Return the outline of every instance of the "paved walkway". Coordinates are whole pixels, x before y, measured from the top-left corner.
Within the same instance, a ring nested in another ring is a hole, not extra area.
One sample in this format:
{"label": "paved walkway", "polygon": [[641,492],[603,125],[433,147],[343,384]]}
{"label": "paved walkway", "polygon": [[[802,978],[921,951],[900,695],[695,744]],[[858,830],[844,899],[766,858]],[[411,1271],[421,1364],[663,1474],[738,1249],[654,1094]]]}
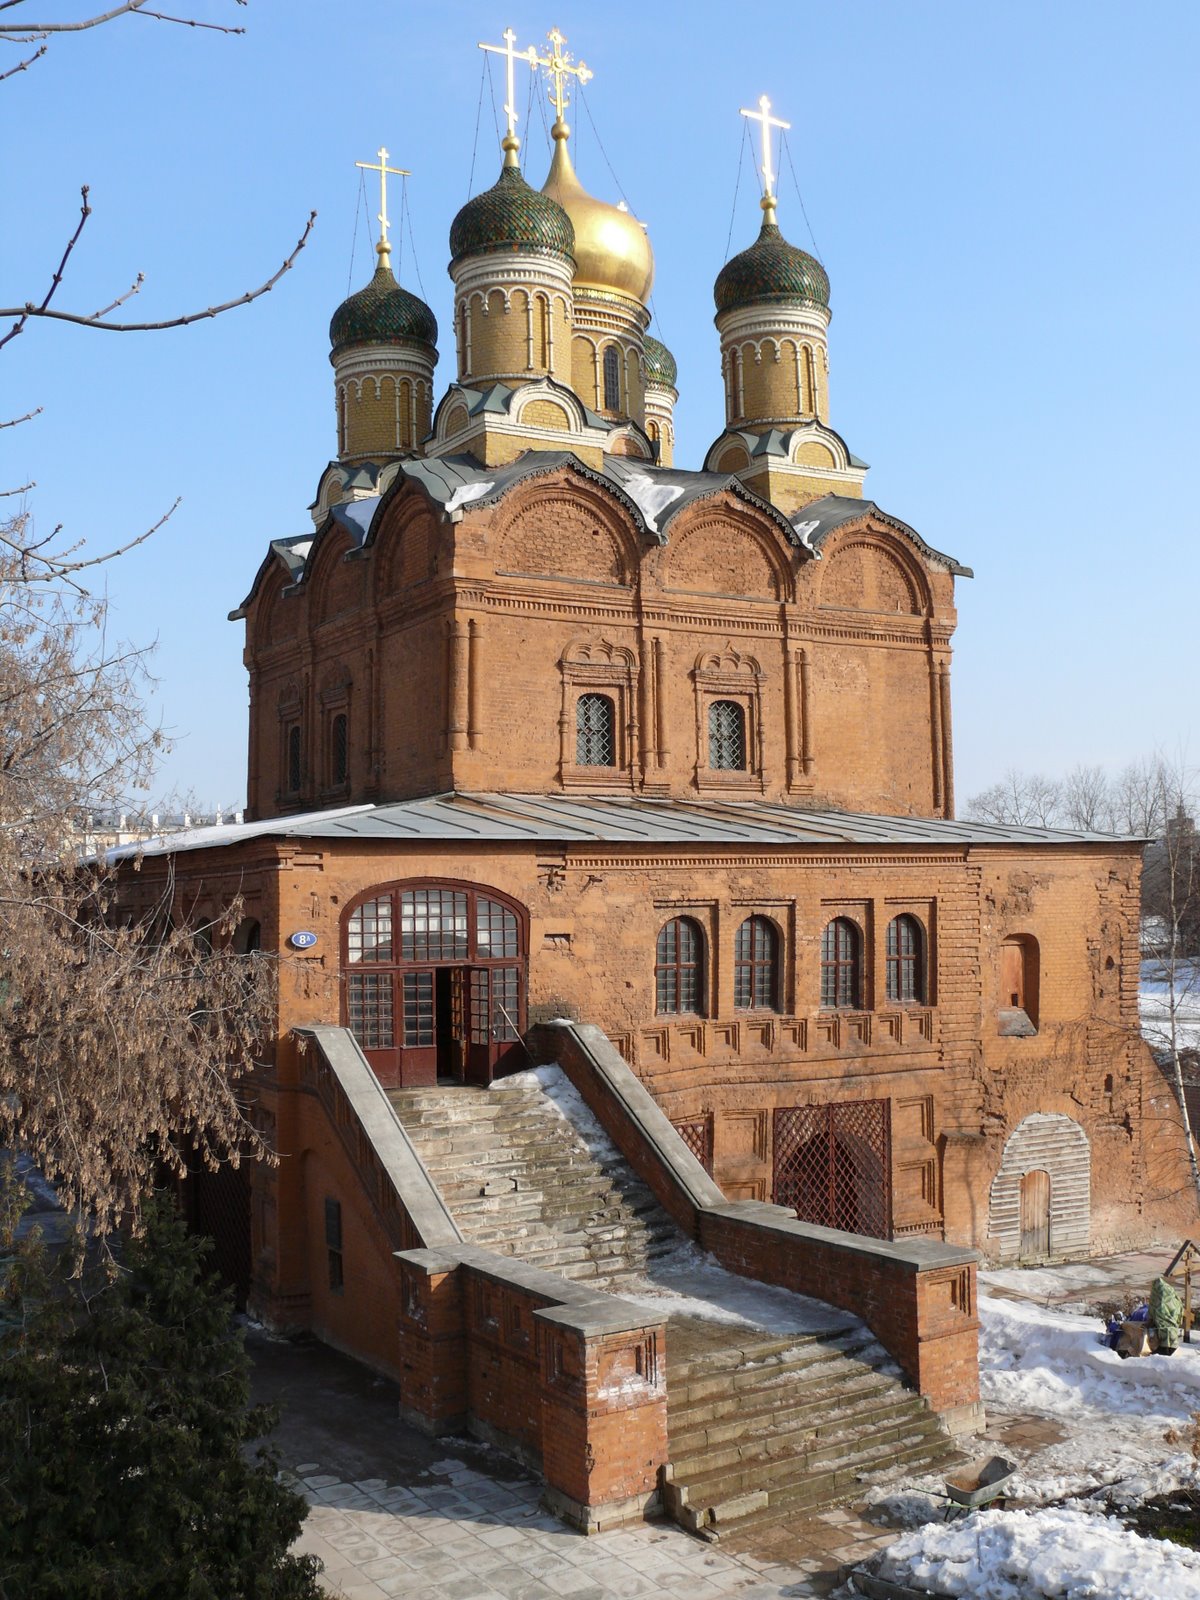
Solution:
{"label": "paved walkway", "polygon": [[584,1538],[540,1510],[540,1485],[505,1456],[465,1439],[431,1439],[397,1421],[395,1387],[317,1343],[293,1344],[252,1332],[246,1342],[255,1362],[255,1399],[281,1402],[284,1416],[274,1437],[285,1466],[295,1472],[312,1508],[298,1547],[323,1559],[327,1592],[344,1600],[565,1600],[621,1600],[625,1597],[662,1596],[677,1600],[770,1600],[826,1594],[835,1585],[840,1560],[830,1569],[819,1551],[802,1562],[707,1544],[665,1522]]}
{"label": "paved walkway", "polygon": [[[255,1399],[280,1401],[284,1414],[275,1438],[285,1466],[294,1471],[312,1507],[299,1547],[323,1559],[328,1593],[345,1600],[608,1600],[657,1595],[685,1600],[763,1600],[830,1595],[849,1567],[892,1541],[898,1534],[850,1505],[732,1532],[718,1545],[705,1544],[667,1523],[647,1524],[588,1539],[541,1511],[539,1483],[507,1457],[467,1439],[432,1439],[398,1422],[395,1387],[315,1342],[294,1344],[253,1331],[247,1343],[255,1362]],[[1137,1252],[1052,1268],[983,1272],[980,1283],[988,1293],[1073,1307],[1147,1292],[1173,1251]],[[970,1452],[997,1448],[1027,1464],[1063,1437],[1063,1429],[1045,1419],[995,1413],[982,1440],[962,1442]]]}

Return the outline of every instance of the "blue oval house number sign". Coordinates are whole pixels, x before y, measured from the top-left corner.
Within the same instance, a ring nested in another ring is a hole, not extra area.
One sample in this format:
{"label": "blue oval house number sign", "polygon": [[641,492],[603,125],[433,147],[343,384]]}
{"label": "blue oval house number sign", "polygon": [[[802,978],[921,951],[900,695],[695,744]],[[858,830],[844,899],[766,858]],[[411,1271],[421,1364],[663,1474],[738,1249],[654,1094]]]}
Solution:
{"label": "blue oval house number sign", "polygon": [[317,943],[318,936],[315,932],[302,930],[293,933],[290,937],[288,942],[293,948],[304,950],[311,948]]}

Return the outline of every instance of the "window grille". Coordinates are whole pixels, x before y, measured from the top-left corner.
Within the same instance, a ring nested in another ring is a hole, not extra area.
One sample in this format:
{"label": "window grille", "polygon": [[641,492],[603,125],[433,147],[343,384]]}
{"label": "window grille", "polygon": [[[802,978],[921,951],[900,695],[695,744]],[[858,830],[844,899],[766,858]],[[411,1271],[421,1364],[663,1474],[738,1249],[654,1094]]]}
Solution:
{"label": "window grille", "polygon": [[616,765],[615,750],[615,709],[612,699],[602,694],[589,693],[580,696],[576,705],[577,744],[576,749],[576,762],[578,766],[599,767],[612,767]]}
{"label": "window grille", "polygon": [[919,920],[912,915],[904,914],[893,919],[888,926],[886,940],[886,989],[888,1002],[898,1004],[924,1004],[926,995],[922,929]]}
{"label": "window grille", "polygon": [[301,787],[302,771],[301,731],[298,724],[293,724],[287,731],[287,784],[289,793],[297,793]]}
{"label": "window grille", "polygon": [[393,983],[391,972],[371,973],[351,972],[348,978],[348,1018],[351,1031],[364,1049],[388,1049],[394,1047]]}
{"label": "window grille", "polygon": [[389,895],[367,902],[356,908],[350,917],[347,932],[347,956],[350,964],[381,962],[390,963],[393,959],[392,899]]}
{"label": "window grille", "polygon": [[656,949],[656,1011],[660,1014],[702,1014],[704,1001],[703,970],[703,935],[698,924],[692,918],[675,918],[665,924],[659,932]]}
{"label": "window grille", "polygon": [[346,783],[348,776],[349,746],[348,735],[348,716],[344,713],[338,713],[332,718],[331,733],[331,781],[335,786]]}
{"label": "window grille", "polygon": [[840,916],[827,925],[822,936],[821,959],[821,1007],[826,1008],[857,1008],[861,1006],[862,984],[862,944],[860,931],[850,919]]}
{"label": "window grille", "polygon": [[675,1123],[673,1126],[689,1150],[698,1161],[709,1176],[713,1174],[713,1152],[712,1121],[709,1116],[700,1119]]}
{"label": "window grille", "polygon": [[432,971],[403,974],[403,1008],[404,1044],[407,1048],[432,1046],[435,1040],[434,984]]}
{"label": "window grille", "polygon": [[766,917],[754,916],[745,920],[738,928],[735,941],[734,986],[734,1004],[737,1009],[778,1009],[779,938],[775,925]]}
{"label": "window grille", "polygon": [[467,897],[466,892],[428,888],[404,891],[400,898],[401,956],[402,960],[441,961],[466,959],[468,955],[468,930]]}
{"label": "window grille", "polygon": [[603,382],[604,394],[603,409],[610,411],[620,411],[620,360],[617,347],[610,343],[605,349],[603,355]]}
{"label": "window grille", "polygon": [[479,959],[515,957],[519,954],[518,925],[515,913],[501,904],[486,897],[480,896],[477,903],[477,951]]}
{"label": "window grille", "polygon": [[708,714],[709,767],[714,770],[746,770],[745,721],[743,707],[734,701],[716,700],[710,704]]}
{"label": "window grille", "polygon": [[889,1100],[875,1100],[777,1109],[774,1115],[774,1203],[794,1209],[800,1220],[880,1239],[891,1237],[891,1137]]}

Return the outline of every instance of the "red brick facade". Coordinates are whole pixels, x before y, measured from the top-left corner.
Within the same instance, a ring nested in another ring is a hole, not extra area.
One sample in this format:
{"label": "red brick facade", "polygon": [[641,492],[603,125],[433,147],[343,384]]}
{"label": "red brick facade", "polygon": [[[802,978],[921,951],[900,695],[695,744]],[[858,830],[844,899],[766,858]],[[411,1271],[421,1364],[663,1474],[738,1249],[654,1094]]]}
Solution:
{"label": "red brick facade", "polygon": [[[948,645],[955,621],[951,576],[943,563],[923,559],[915,539],[868,504],[823,547],[819,562],[786,535],[778,515],[727,488],[691,504],[672,521],[669,543],[660,546],[641,529],[617,488],[580,468],[565,467],[521,481],[498,503],[444,514],[415,483],[394,488],[361,547],[342,524],[328,523],[312,548],[302,581],[294,584],[280,557],[267,562],[248,605],[246,659],[251,679],[249,811],[259,818],[334,803],[390,800],[445,791],[591,792],[784,800],[893,814],[952,815]],[[615,704],[615,761],[608,769],[577,765],[576,702],[584,692],[600,692]],[[744,770],[713,771],[707,761],[707,709],[719,698],[742,708],[747,754]],[[347,716],[348,762],[342,779],[334,749],[336,716]],[[290,730],[298,729],[300,760],[289,759]]]}

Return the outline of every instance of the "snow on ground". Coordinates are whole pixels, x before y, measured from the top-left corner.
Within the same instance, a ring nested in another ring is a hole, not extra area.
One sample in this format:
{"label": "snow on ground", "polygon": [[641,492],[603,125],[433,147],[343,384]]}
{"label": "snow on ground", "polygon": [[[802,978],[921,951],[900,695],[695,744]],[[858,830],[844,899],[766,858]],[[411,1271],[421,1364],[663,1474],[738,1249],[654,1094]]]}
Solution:
{"label": "snow on ground", "polygon": [[[681,1236],[677,1246],[652,1266],[636,1288],[621,1284],[620,1298],[667,1316],[693,1316],[781,1335],[804,1332],[836,1332],[860,1326],[856,1318],[819,1300],[739,1277],[720,1267],[715,1259]],[[623,1158],[571,1082],[558,1066],[542,1066],[498,1080],[491,1086],[494,1092],[539,1086],[560,1115],[572,1126],[600,1167],[626,1165]]]}
{"label": "snow on ground", "polygon": [[[888,1548],[876,1572],[885,1578],[941,1595],[990,1600],[1200,1600],[1200,1554],[1129,1531],[1112,1513],[1178,1487],[1200,1488],[1200,1465],[1165,1442],[1163,1435],[1200,1409],[1200,1345],[1182,1345],[1175,1355],[1122,1360],[1100,1343],[1100,1319],[981,1294],[980,1388],[992,1422],[1009,1415],[1053,1419],[1066,1429],[1066,1437],[1025,1462],[1011,1484],[1010,1510],[978,1512],[947,1525],[939,1479],[917,1479],[899,1488],[873,1490],[867,1501],[890,1522],[911,1529]],[[1069,1290],[1077,1286],[1086,1267],[1055,1268]],[[1007,1275],[989,1272],[992,1283]]]}
{"label": "snow on ground", "polygon": [[1200,1554],[1175,1545],[1132,1535],[1115,1519],[1070,1508],[1030,1512],[1021,1510],[980,1512],[963,1521],[930,1525],[904,1535],[886,1551],[877,1570],[880,1576],[946,1596],[969,1596],[973,1600],[1101,1600],[1200,1600]]}
{"label": "snow on ground", "polygon": [[[1141,962],[1139,1005],[1141,1029],[1144,1038],[1155,1051],[1169,1048],[1171,1040],[1172,989],[1167,964],[1156,958]],[[1200,962],[1184,959],[1175,962],[1174,998],[1176,1043],[1179,1049],[1200,1049]]]}

